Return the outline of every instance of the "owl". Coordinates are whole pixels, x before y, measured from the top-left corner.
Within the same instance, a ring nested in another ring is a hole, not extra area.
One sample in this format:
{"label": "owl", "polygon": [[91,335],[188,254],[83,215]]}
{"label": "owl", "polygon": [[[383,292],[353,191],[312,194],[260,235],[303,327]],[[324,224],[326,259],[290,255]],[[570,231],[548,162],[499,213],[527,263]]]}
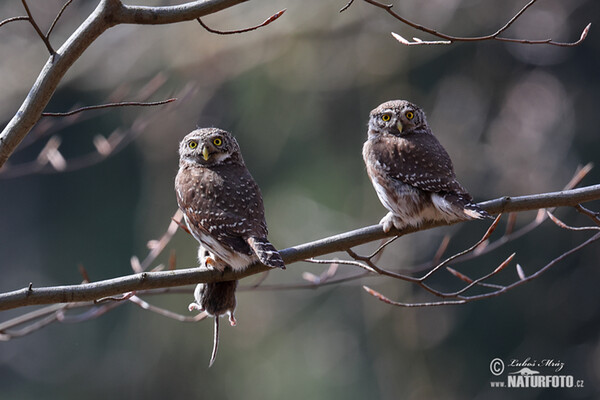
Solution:
{"label": "owl", "polygon": [[[190,232],[201,244],[198,257],[206,265],[221,270],[228,266],[234,270],[242,270],[257,261],[269,267],[286,268],[279,253],[267,239],[267,229],[261,192],[245,165],[237,141],[229,132],[215,128],[203,128],[191,132],[181,141],[179,149],[180,158],[179,169],[175,181],[175,188],[178,204],[184,215],[184,219]],[[211,254],[208,258],[205,253],[205,249]]]}
{"label": "owl", "polygon": [[451,159],[445,150],[435,137],[428,125],[424,113],[419,107],[404,100],[394,100],[383,103],[371,111],[368,126],[368,137],[363,147],[363,155],[368,175],[382,204],[390,211],[380,222],[385,232],[389,232],[392,226],[399,230],[409,226],[418,226],[426,221],[440,221],[449,222],[468,219],[479,219],[490,216],[475,203],[471,196],[456,179]]}

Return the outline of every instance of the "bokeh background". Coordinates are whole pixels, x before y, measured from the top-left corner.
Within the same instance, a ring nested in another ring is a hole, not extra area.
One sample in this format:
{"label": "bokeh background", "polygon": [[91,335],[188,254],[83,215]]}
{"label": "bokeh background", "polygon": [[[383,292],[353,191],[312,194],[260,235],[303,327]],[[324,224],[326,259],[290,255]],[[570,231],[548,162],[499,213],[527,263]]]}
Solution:
{"label": "bokeh background", "polygon": [[[0,174],[0,290],[79,283],[78,265],[84,265],[93,281],[129,274],[131,256],[145,257],[147,241],[161,237],[177,207],[173,190],[179,139],[197,126],[218,126],[236,134],[248,166],[263,190],[271,241],[281,249],[375,223],[385,214],[365,173],[361,155],[369,111],[384,101],[403,97],[426,109],[431,127],[454,160],[457,175],[477,200],[560,190],[580,165],[599,161],[598,110],[600,103],[600,2],[593,0],[541,0],[507,31],[507,37],[575,41],[587,23],[593,23],[588,40],[574,48],[481,42],[441,47],[402,47],[389,32],[431,39],[401,24],[383,12],[358,0],[346,12],[338,13],[345,1],[254,0],[203,19],[217,29],[236,29],[256,24],[283,7],[288,11],[272,25],[243,35],[219,36],[206,32],[196,21],[164,26],[118,26],[103,34],[71,68],[47,108],[49,112],[117,100],[180,98],[174,104],[152,108],[125,108],[91,112],[78,119],[43,119]],[[222,325],[220,353],[213,368],[207,368],[212,342],[212,322],[181,323],[127,304],[97,318],[79,324],[54,324],[22,338],[0,343],[0,398],[5,399],[137,398],[294,399],[406,399],[598,398],[600,394],[600,305],[597,288],[600,281],[600,247],[597,243],[560,263],[537,280],[496,298],[455,307],[402,309],[383,304],[361,290],[364,283],[394,299],[412,302],[431,300],[422,290],[402,282],[377,277],[311,290],[239,291],[236,328]],[[394,10],[415,21],[458,36],[493,33],[523,5],[524,1],[396,0]],[[0,119],[5,124],[17,110],[48,56],[31,26],[20,21],[0,27]],[[546,221],[538,230],[483,258],[453,267],[474,274],[490,271],[513,251],[528,274],[585,239],[587,233],[567,232]],[[563,373],[584,381],[583,389],[491,389],[490,360],[495,359],[553,359],[564,363]],[[453,235],[446,255],[466,248],[484,234],[486,223],[474,222],[403,237],[387,250],[382,266],[407,269],[431,259],[444,235]],[[63,173],[19,173],[18,165],[34,161],[51,136],[61,140],[60,151],[67,161],[94,152],[93,137],[117,131],[124,133],[128,144],[107,159]],[[74,0],[51,37],[56,47],[66,39],[96,6],[97,1]],[[196,242],[180,230],[153,266],[165,262],[174,251],[180,268],[195,266]],[[323,267],[299,263],[270,274],[265,284],[302,283],[302,271],[321,273]],[[31,9],[41,26],[47,28],[64,2],[55,0],[30,0]],[[190,293],[148,297],[147,301],[187,315]],[[2,1],[0,19],[23,14],[20,0]],[[572,210],[560,209],[557,215],[572,224],[588,223]],[[600,183],[600,169],[590,172],[582,184]],[[31,310],[21,309],[0,313],[3,321]],[[521,227],[536,216],[525,212],[516,223]],[[177,4],[167,0],[135,2],[148,5]],[[445,274],[437,282],[442,286],[457,279]],[[512,265],[503,281],[517,279]],[[339,276],[356,272],[350,267],[342,267]],[[247,287],[257,280],[254,276],[241,283]],[[360,247],[366,253],[377,244]]]}

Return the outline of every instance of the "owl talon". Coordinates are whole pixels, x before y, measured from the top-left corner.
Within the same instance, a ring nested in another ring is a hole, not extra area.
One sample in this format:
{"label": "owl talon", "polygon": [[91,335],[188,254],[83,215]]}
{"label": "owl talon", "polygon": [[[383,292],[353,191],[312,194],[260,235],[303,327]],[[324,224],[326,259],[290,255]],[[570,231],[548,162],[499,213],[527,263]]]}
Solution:
{"label": "owl talon", "polygon": [[217,261],[210,257],[206,257],[204,261],[204,265],[206,268],[213,269],[217,269],[218,266]]}
{"label": "owl talon", "polygon": [[379,224],[383,226],[384,233],[388,233],[391,229],[393,227],[397,225],[397,221],[396,223],[397,218],[395,218],[393,214],[390,212],[383,217],[379,223]]}

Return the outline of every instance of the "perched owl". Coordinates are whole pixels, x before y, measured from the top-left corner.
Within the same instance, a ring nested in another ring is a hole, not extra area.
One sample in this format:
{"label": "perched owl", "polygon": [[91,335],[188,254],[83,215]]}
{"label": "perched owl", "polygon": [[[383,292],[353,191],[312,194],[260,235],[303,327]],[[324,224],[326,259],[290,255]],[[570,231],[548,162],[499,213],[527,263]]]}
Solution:
{"label": "perched owl", "polygon": [[[286,268],[279,253],[267,239],[267,227],[265,222],[263,200],[258,186],[245,166],[237,141],[230,133],[216,128],[195,129],[182,140],[179,147],[180,167],[174,183],[178,204],[183,213],[188,229],[199,242],[198,259],[201,267],[212,267],[222,271],[228,267],[240,271],[256,261],[270,267]],[[236,304],[235,292],[238,281],[224,281],[197,285],[194,294],[195,300],[189,306],[189,310],[201,310],[214,317],[214,334],[213,349],[209,366],[215,361],[219,338],[219,316],[228,315],[232,327],[236,322],[233,315]]]}
{"label": "perched owl", "polygon": [[213,256],[206,258],[201,246],[198,255],[200,261],[207,260],[206,264],[212,265],[221,270],[228,266],[235,270],[242,270],[256,261],[270,267],[285,268],[284,262],[276,249],[267,239],[267,229],[264,213],[263,199],[258,186],[245,166],[237,141],[229,132],[215,128],[203,128],[191,132],[181,141],[179,149],[180,159],[179,170],[174,183],[179,207],[183,211],[185,221],[191,233]]}
{"label": "perched owl", "polygon": [[368,138],[363,147],[363,156],[369,176],[381,202],[390,211],[380,222],[386,233],[393,227],[400,229],[410,225],[418,226],[425,221],[444,221],[449,222],[464,219],[479,219],[489,216],[473,202],[472,198],[456,179],[450,157],[428,127],[424,112],[415,105],[403,100],[393,100],[381,104],[371,112],[368,127]]}

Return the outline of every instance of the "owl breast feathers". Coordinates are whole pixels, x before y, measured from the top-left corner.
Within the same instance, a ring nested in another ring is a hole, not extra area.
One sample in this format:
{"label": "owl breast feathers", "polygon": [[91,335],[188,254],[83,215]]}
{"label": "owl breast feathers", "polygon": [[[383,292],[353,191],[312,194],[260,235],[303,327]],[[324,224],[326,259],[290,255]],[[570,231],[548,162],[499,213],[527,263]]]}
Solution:
{"label": "owl breast feathers", "polygon": [[447,153],[429,129],[423,111],[415,105],[403,100],[384,102],[370,113],[368,138],[363,147],[363,157],[367,168],[367,172],[381,202],[391,212],[380,221],[387,233],[393,225],[396,229],[401,229],[409,225],[417,226],[426,221],[452,221],[487,217],[487,213],[476,205],[469,194],[456,179],[451,160]]}
{"label": "owl breast feathers", "polygon": [[[235,270],[243,269],[257,260],[268,266],[284,268],[284,262],[276,249],[267,239],[267,232],[262,196],[259,188],[244,164],[237,142],[233,136],[227,132],[216,128],[207,128],[193,131],[184,138],[180,145],[180,166],[175,182],[177,200],[189,230],[197,240],[203,244],[213,256],[218,267],[223,268],[228,265]],[[200,249],[199,258],[206,259],[202,253]]]}

